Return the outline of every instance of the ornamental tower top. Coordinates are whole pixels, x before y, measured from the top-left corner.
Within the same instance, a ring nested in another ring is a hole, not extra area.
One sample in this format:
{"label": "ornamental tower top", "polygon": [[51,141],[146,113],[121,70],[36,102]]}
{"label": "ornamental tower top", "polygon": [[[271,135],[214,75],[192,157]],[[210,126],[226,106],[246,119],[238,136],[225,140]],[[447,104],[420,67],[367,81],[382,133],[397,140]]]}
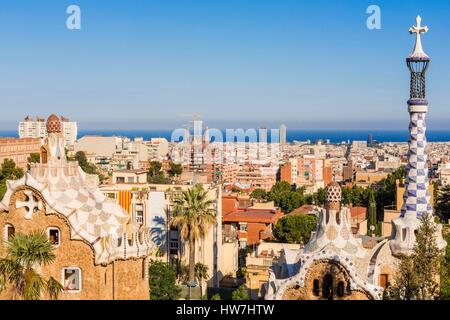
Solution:
{"label": "ornamental tower top", "polygon": [[421,26],[421,17],[417,15],[416,21],[417,25],[410,28],[409,30],[410,34],[416,34],[416,41],[414,49],[410,56],[409,55],[408,59],[429,59],[428,55],[425,53],[422,47],[421,38],[421,34],[423,33],[427,33],[429,29],[428,28],[427,26]]}
{"label": "ornamental tower top", "polygon": [[[416,40],[414,50],[406,59],[409,70],[411,74],[410,91],[410,98],[407,104],[415,111],[420,112],[423,108],[422,112],[426,111],[424,107],[428,105],[428,101],[426,99],[426,95],[425,74],[428,68],[430,62],[430,58],[424,51],[422,46],[421,35],[426,33],[429,30],[427,26],[421,26],[421,17],[417,15],[416,21],[417,25],[410,28],[408,33],[416,35]],[[422,106],[422,108],[415,108],[414,106]]]}

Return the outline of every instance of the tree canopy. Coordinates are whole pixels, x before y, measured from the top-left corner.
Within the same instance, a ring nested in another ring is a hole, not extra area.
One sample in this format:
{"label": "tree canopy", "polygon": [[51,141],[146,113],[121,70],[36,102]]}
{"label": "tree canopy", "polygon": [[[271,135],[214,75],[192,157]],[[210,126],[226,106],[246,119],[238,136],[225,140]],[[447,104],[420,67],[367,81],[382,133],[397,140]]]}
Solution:
{"label": "tree canopy", "polygon": [[393,283],[389,285],[385,293],[386,299],[401,300],[431,300],[436,299],[439,295],[439,284],[436,276],[440,274],[443,254],[439,249],[436,242],[436,236],[437,228],[432,216],[426,215],[421,218],[421,222],[417,231],[415,232],[416,240],[411,254],[401,257]]}
{"label": "tree canopy", "polygon": [[24,172],[22,168],[17,167],[14,161],[10,159],[5,159],[0,168],[0,199],[2,199],[7,190],[6,183],[7,180],[16,180],[21,178],[24,176]]}
{"label": "tree canopy", "polygon": [[182,169],[182,165],[180,164],[178,164],[172,161],[170,161],[169,164],[169,168],[168,173],[170,177],[173,177],[181,175],[183,170]]}
{"label": "tree canopy", "polygon": [[[281,209],[285,213],[290,213],[295,209],[303,205],[305,201],[303,194],[303,189],[296,189],[295,187],[284,181],[280,181],[275,184],[267,194],[265,199],[270,201],[274,201],[275,205]],[[261,194],[260,190],[257,192]]]}
{"label": "tree canopy", "polygon": [[450,218],[450,186],[446,186],[441,189],[437,191],[436,203],[435,206],[436,214],[441,218],[443,222],[448,222]]}
{"label": "tree canopy", "polygon": [[42,231],[34,231],[29,234],[17,234],[10,237],[6,244],[6,257],[0,259],[0,291],[5,290],[9,284],[13,289],[14,299],[18,298],[25,300],[41,300],[45,292],[51,300],[56,300],[63,290],[63,286],[51,276],[47,281],[39,273],[40,267],[51,264],[55,261],[56,257],[53,251],[54,247],[48,239],[46,233]]}
{"label": "tree canopy", "polygon": [[253,190],[251,194],[250,195],[251,198],[258,200],[265,200],[267,197],[267,192],[265,190],[258,188],[254,190]]}
{"label": "tree canopy", "polygon": [[248,291],[245,287],[246,286],[242,285],[232,292],[232,300],[249,300],[249,296]]}
{"label": "tree canopy", "polygon": [[170,264],[159,261],[150,260],[149,269],[149,277],[150,299],[153,300],[178,300],[181,295],[181,289],[176,283],[176,271],[174,267]]}
{"label": "tree canopy", "polygon": [[165,175],[163,171],[162,170],[162,163],[158,161],[151,161],[149,169],[147,175],[147,179],[149,183],[158,184],[169,184],[171,183],[171,179]]}
{"label": "tree canopy", "polygon": [[299,214],[297,215],[290,215],[280,218],[274,228],[273,233],[274,237],[280,242],[289,243],[305,244],[309,241],[311,236],[311,232],[315,231],[317,226],[317,217],[313,215],[307,215]]}

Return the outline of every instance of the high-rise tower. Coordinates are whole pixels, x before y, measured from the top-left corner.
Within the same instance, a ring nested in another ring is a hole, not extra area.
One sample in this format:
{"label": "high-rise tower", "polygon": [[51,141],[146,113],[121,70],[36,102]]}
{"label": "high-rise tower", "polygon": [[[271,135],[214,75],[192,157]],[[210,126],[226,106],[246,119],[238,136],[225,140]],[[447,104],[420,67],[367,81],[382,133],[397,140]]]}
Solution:
{"label": "high-rise tower", "polygon": [[[426,98],[426,82],[425,75],[430,63],[430,59],[423,49],[421,39],[421,35],[429,31],[427,26],[421,26],[421,17],[417,16],[416,20],[417,24],[409,29],[410,34],[415,34],[416,38],[415,46],[413,51],[406,59],[407,65],[411,75],[410,86],[410,97],[408,101],[408,112],[410,113],[408,163],[406,169],[405,192],[403,198],[403,204],[400,217],[393,220],[395,237],[391,243],[391,248],[395,254],[402,254],[407,253],[414,247],[415,237],[414,231],[419,227],[420,222],[419,218],[425,215],[431,215],[433,212],[430,200],[430,195],[428,189],[429,182],[428,175],[426,148],[426,124],[425,120],[428,109],[428,102]],[[439,247],[446,244],[442,239],[442,234],[439,227],[437,238]]]}

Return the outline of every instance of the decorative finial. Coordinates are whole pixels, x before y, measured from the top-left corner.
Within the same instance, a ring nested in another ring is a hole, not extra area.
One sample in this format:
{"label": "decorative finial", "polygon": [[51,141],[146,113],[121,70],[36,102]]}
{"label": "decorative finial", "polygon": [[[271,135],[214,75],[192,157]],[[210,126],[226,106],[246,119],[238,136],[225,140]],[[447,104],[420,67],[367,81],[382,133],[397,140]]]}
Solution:
{"label": "decorative finial", "polygon": [[427,33],[429,29],[428,28],[427,26],[422,27],[421,24],[421,18],[418,14],[416,21],[417,25],[410,28],[409,30],[410,34],[416,34],[416,40],[415,47],[413,52],[410,56],[410,58],[429,58],[427,54],[424,52],[421,41],[421,34],[423,33]]}

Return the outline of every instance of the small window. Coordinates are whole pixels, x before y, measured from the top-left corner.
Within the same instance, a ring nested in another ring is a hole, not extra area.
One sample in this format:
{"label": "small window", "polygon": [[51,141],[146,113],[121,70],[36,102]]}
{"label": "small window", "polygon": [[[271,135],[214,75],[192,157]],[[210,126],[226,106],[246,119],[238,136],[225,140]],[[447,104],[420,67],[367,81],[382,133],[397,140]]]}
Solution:
{"label": "small window", "polygon": [[406,228],[402,228],[402,241],[405,241],[406,240],[407,230]]}
{"label": "small window", "polygon": [[144,212],[140,210],[137,210],[136,213],[136,223],[141,224],[145,223],[144,222]]}
{"label": "small window", "polygon": [[247,230],[247,224],[240,224],[239,227],[240,231],[246,232]]}
{"label": "small window", "polygon": [[380,274],[380,286],[386,289],[388,285],[388,274]]}
{"label": "small window", "polygon": [[81,290],[81,285],[82,281],[81,276],[81,269],[77,267],[66,267],[68,268],[63,268],[63,282],[64,290],[68,291],[69,292],[80,292]]}
{"label": "small window", "polygon": [[10,240],[11,237],[15,235],[15,228],[14,226],[10,224],[6,224],[5,227],[5,233],[4,238],[6,241]]}
{"label": "small window", "polygon": [[320,283],[318,279],[314,279],[313,284],[313,292],[314,296],[319,296],[320,294]]}
{"label": "small window", "polygon": [[117,177],[116,179],[116,183],[125,183],[125,177]]}
{"label": "small window", "polygon": [[58,247],[59,246],[61,242],[60,235],[60,231],[58,228],[54,227],[50,227],[47,231],[48,238],[52,245],[53,245],[56,247]]}
{"label": "small window", "polygon": [[344,296],[345,286],[343,281],[340,281],[337,286],[337,294],[339,297],[343,297]]}

